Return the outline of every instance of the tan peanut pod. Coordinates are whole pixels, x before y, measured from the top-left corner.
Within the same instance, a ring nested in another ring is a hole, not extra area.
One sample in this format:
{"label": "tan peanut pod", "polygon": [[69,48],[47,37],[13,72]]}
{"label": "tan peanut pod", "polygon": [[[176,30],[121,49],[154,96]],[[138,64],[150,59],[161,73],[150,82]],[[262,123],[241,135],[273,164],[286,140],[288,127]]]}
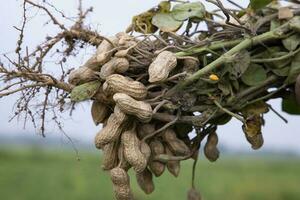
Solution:
{"label": "tan peanut pod", "polygon": [[121,138],[122,143],[124,150],[123,148],[124,157],[131,166],[132,166],[136,173],[140,173],[145,169],[147,165],[147,161],[140,149],[140,142],[138,138],[137,139],[136,131],[133,129],[123,132]]}
{"label": "tan peanut pod", "polygon": [[[166,164],[168,170],[173,176],[178,177],[178,176],[180,172],[180,161],[168,161]],[[173,154],[169,148],[167,146],[166,149],[166,154],[172,156],[173,156]]]}
{"label": "tan peanut pod", "polygon": [[149,135],[155,131],[155,125],[153,124],[140,124],[142,125],[138,125],[137,128],[137,132],[139,139],[143,139],[145,136]]}
{"label": "tan peanut pod", "polygon": [[106,126],[101,129],[97,134],[95,138],[95,146],[98,148],[100,148],[107,144],[115,141],[119,138],[120,134],[121,134],[128,124],[128,118],[125,114],[121,115],[117,115],[114,113],[112,114],[111,114],[107,121],[107,122]]}
{"label": "tan peanut pod", "polygon": [[260,133],[252,137],[250,137],[246,135],[246,137],[247,141],[251,144],[251,148],[255,150],[260,149],[262,147],[264,143],[264,139],[262,134],[260,131]]}
{"label": "tan peanut pod", "polygon": [[216,161],[219,157],[220,152],[219,151],[217,147],[218,141],[218,137],[216,133],[217,132],[213,132],[209,134],[207,138],[207,141],[204,147],[204,153],[207,159],[212,162]]}
{"label": "tan peanut pod", "polygon": [[[162,143],[158,140],[152,140],[149,145],[151,150],[151,157],[150,159],[156,156],[157,155],[163,154],[165,153],[165,149]],[[158,161],[156,161],[150,160],[149,165],[149,167],[153,174],[157,177],[161,176],[163,173],[165,169],[165,164]]]}
{"label": "tan peanut pod", "polygon": [[189,154],[190,153],[190,149],[189,148],[182,140],[178,139],[175,132],[172,128],[167,128],[162,134],[164,141],[172,152],[177,156],[185,156]]}
{"label": "tan peanut pod", "polygon": [[128,47],[134,46],[136,43],[136,42],[133,37],[129,35],[124,32],[119,32],[121,33],[117,33],[116,36],[118,39],[118,44],[119,46]]}
{"label": "tan peanut pod", "polygon": [[100,78],[104,79],[104,80],[109,76],[116,73],[123,73],[127,71],[129,67],[129,63],[127,59],[125,58],[119,58],[113,57],[111,60],[104,64],[101,68],[100,74]]}
{"label": "tan peanut pod", "polygon": [[105,170],[110,170],[117,166],[118,164],[118,141],[114,142],[104,145],[103,150],[103,154],[102,169]]}
{"label": "tan peanut pod", "polygon": [[116,93],[124,93],[134,98],[139,100],[144,99],[147,95],[147,90],[145,86],[140,82],[131,80],[128,78],[118,74],[113,74],[106,78],[106,81],[103,85],[103,91],[107,94],[112,96]]}
{"label": "tan peanut pod", "polygon": [[91,113],[93,120],[95,124],[95,125],[99,125],[99,124],[104,122],[105,120],[106,119],[107,119],[110,112],[109,113],[109,109],[106,104],[104,104],[98,101],[94,101],[91,108]]}
{"label": "tan peanut pod", "polygon": [[151,172],[147,167],[142,173],[137,173],[136,176],[137,182],[139,186],[145,193],[145,194],[149,194],[153,192],[155,188],[153,180],[153,176]]}
{"label": "tan peanut pod", "polygon": [[[109,42],[107,40],[103,40],[99,46],[98,47],[96,53],[96,59],[98,66],[100,66],[104,64],[108,61],[109,61],[112,56],[114,52],[113,50],[114,46]],[[117,44],[119,39],[116,37],[112,37],[108,39],[114,44]],[[94,70],[100,70],[100,68],[96,69]]]}
{"label": "tan peanut pod", "polygon": [[151,121],[153,113],[152,108],[150,104],[142,101],[138,101],[134,99],[128,95],[123,93],[116,93],[113,97],[114,100],[120,109],[125,113],[129,115],[132,115],[136,117],[141,121],[146,123],[147,122]]}
{"label": "tan peanut pod", "polygon": [[187,200],[201,200],[201,194],[194,188],[193,188],[188,191]]}
{"label": "tan peanut pod", "polygon": [[126,171],[123,169],[119,167],[117,167],[111,170],[110,171],[111,180],[113,184],[113,187],[116,199],[119,200],[132,200],[133,198],[132,193],[130,187],[130,180],[128,175]]}
{"label": "tan peanut pod", "polygon": [[125,57],[132,52],[133,49],[131,48],[127,48],[129,49],[118,50],[115,54],[114,56],[120,58],[124,58]]}
{"label": "tan peanut pod", "polygon": [[151,150],[149,146],[146,142],[142,141],[140,143],[140,150],[141,152],[144,156],[147,161],[148,162],[150,158],[151,154]]}
{"label": "tan peanut pod", "polygon": [[295,94],[298,105],[300,105],[300,74],[299,74],[296,80],[295,87]]}
{"label": "tan peanut pod", "polygon": [[93,97],[92,99],[96,100],[107,105],[109,105],[114,104],[113,99],[105,94],[102,87],[99,87],[98,91],[96,93]]}
{"label": "tan peanut pod", "polygon": [[73,70],[70,74],[68,80],[69,83],[73,85],[79,85],[92,81],[97,80],[98,78],[94,71],[86,67],[82,66],[77,69]]}
{"label": "tan peanut pod", "polygon": [[118,154],[118,159],[120,163],[119,162],[120,167],[126,171],[128,171],[131,167],[131,166],[127,161],[124,156],[124,150],[123,145],[119,145]]}
{"label": "tan peanut pod", "polygon": [[177,60],[175,54],[169,51],[164,51],[160,53],[159,54],[155,59],[150,65],[148,70],[149,76],[149,82],[152,83],[157,82],[161,82],[167,79],[169,75],[170,72],[175,68],[177,64]]}

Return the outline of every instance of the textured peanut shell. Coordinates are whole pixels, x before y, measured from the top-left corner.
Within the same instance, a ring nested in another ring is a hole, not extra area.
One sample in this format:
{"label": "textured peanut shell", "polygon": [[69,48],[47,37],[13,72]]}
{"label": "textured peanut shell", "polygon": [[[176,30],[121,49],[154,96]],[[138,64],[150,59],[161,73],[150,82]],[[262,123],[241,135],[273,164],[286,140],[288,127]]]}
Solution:
{"label": "textured peanut shell", "polygon": [[147,161],[148,162],[150,158],[151,154],[151,150],[150,147],[146,142],[142,141],[140,143],[140,150],[141,152],[144,156]]}
{"label": "textured peanut shell", "polygon": [[120,167],[126,171],[128,171],[131,167],[131,166],[124,157],[124,150],[123,145],[119,145],[118,154],[118,158],[120,163]]}
{"label": "textured peanut shell", "polygon": [[103,91],[107,94],[111,96],[112,96],[116,93],[123,93],[128,95],[134,98],[139,100],[144,99],[147,95],[147,90],[145,86],[140,82],[131,80],[128,78],[118,74],[113,74],[106,78],[106,82],[103,85]]}
{"label": "textured peanut shell", "polygon": [[137,137],[136,133],[134,130],[130,130],[123,133],[122,134],[121,141],[122,141],[124,157],[133,168],[134,169],[136,173],[140,173],[145,169],[147,165],[147,161],[146,159],[140,150],[140,142]]}
{"label": "textured peanut shell", "polygon": [[97,134],[95,138],[95,144],[97,148],[100,148],[105,145],[111,142],[113,142],[117,140],[125,127],[126,127],[128,122],[127,121],[128,117],[124,114],[120,117],[113,113],[109,117],[105,127],[102,128]]}
{"label": "textured peanut shell", "polygon": [[113,99],[121,110],[125,113],[129,115],[132,115],[136,117],[141,121],[143,122],[147,122],[151,121],[153,113],[152,108],[150,104],[142,101],[138,101],[134,99],[128,95],[123,93],[116,93],[113,97]]}
{"label": "textured peanut shell", "polygon": [[207,138],[207,141],[204,147],[204,153],[207,159],[212,162],[216,161],[219,157],[220,152],[219,151],[217,147],[218,141],[218,137],[216,133],[214,132],[213,132],[209,134]]}
{"label": "textured peanut shell", "polygon": [[118,142],[113,142],[111,143],[107,144],[103,147],[103,151],[102,168],[104,170],[110,170],[117,166],[118,164]]}
{"label": "textured peanut shell", "polygon": [[149,194],[153,192],[155,188],[153,180],[153,176],[151,172],[147,167],[142,173],[137,173],[136,176],[137,182],[139,186],[145,193],[145,194]]}
{"label": "textured peanut shell", "polygon": [[114,103],[111,97],[108,96],[104,93],[103,88],[104,87],[99,87],[98,91],[96,93],[93,97],[93,99],[105,104],[110,105]]}
{"label": "textured peanut shell", "polygon": [[73,85],[79,85],[92,81],[97,80],[97,76],[94,71],[87,67],[82,66],[77,69],[73,70],[70,74],[68,80],[69,83]]}
{"label": "textured peanut shell", "polygon": [[106,104],[104,104],[98,101],[94,101],[91,108],[91,113],[93,120],[95,124],[95,125],[99,125],[99,124],[104,122],[107,117],[108,119],[109,112],[110,114],[109,109]]}
{"label": "textured peanut shell", "polygon": [[150,65],[148,70],[149,76],[149,82],[152,83],[157,82],[161,82],[167,79],[169,75],[170,72],[175,68],[177,64],[177,60],[175,54],[169,51],[164,51],[160,53]]}
{"label": "textured peanut shell", "polygon": [[[166,164],[168,170],[173,176],[178,177],[178,176],[180,172],[180,161],[168,161]],[[166,154],[172,156],[173,156],[173,154],[169,148],[166,148]]]}
{"label": "textured peanut shell", "polygon": [[101,67],[100,76],[100,78],[104,79],[104,80],[109,76],[116,73],[123,73],[127,71],[129,67],[129,63],[127,59],[125,58],[116,58],[114,57],[106,63]]}
{"label": "textured peanut shell", "polygon": [[170,128],[167,128],[163,133],[163,137],[164,141],[168,146],[170,150],[175,154],[173,155],[180,156],[184,156],[189,154],[190,153],[190,149],[189,148],[182,140],[178,139],[174,130]]}
{"label": "textured peanut shell", "polygon": [[140,124],[142,125],[138,125],[137,130],[138,135],[139,139],[143,139],[145,136],[149,135],[155,131],[155,125],[153,124]]}
{"label": "textured peanut shell", "polygon": [[[103,40],[99,46],[98,47],[96,53],[96,57],[97,63],[98,65],[102,65],[109,61],[114,52],[115,51],[112,51],[114,47],[113,46],[113,45],[106,40]],[[109,38],[112,43],[117,44],[118,42],[118,38],[116,37],[112,37],[110,38]]]}
{"label": "textured peanut shell", "polygon": [[130,181],[129,177],[127,173],[124,169],[117,167],[111,170],[110,171],[111,180],[113,184],[113,188],[115,193],[115,196],[117,200],[131,200],[133,199],[132,194],[130,187]]}
{"label": "textured peanut shell", "polygon": [[151,158],[155,157],[157,155],[163,154],[165,153],[165,149],[162,143],[158,140],[152,140],[149,145],[151,150],[151,156],[149,163],[149,167],[153,174],[157,177],[161,176],[163,173],[165,169],[165,164],[158,161],[155,161],[151,160]]}
{"label": "textured peanut shell", "polygon": [[199,70],[199,63],[200,63],[198,59],[196,58],[188,58],[184,59],[183,67],[183,71],[184,71],[188,73],[192,74]]}

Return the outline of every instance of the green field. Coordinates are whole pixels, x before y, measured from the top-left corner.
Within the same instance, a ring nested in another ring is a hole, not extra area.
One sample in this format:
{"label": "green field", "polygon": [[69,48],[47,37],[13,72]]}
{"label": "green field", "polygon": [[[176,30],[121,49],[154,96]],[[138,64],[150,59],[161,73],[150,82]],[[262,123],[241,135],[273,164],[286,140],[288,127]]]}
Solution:
{"label": "green field", "polygon": [[[74,152],[63,150],[44,150],[37,148],[27,149],[17,149],[19,150],[0,149],[0,199],[7,200],[101,200],[109,200],[113,199],[111,184],[108,175],[100,169],[100,156],[95,153],[80,152],[81,161],[77,161]],[[201,191],[203,199],[210,200],[300,200],[300,159],[284,157],[278,158],[262,156],[257,157],[249,156],[238,157],[228,156],[224,156],[217,162],[212,164],[201,158],[197,168],[197,186]],[[191,162],[183,162],[180,177],[174,178],[167,172],[161,177],[155,179],[156,189],[152,195],[148,196],[144,195],[137,186],[133,177],[131,181],[134,193],[137,200],[186,200],[186,191],[189,189],[191,176]]]}

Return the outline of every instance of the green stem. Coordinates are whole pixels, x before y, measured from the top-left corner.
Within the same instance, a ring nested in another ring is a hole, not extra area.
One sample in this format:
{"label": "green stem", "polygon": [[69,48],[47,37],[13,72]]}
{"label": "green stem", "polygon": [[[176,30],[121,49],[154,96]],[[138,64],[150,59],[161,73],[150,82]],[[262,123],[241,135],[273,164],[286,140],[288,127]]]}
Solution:
{"label": "green stem", "polygon": [[294,56],[296,54],[300,52],[300,48],[298,48],[298,49],[280,57],[275,58],[259,59],[251,59],[251,62],[256,63],[262,63],[275,62],[287,59]]}

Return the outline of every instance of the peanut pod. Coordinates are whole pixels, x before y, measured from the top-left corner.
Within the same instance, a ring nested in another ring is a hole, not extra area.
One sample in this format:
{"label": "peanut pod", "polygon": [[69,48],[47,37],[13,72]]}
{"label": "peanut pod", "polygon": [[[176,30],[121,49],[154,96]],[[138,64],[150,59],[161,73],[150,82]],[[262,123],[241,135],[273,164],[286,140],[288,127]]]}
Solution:
{"label": "peanut pod", "polygon": [[147,161],[140,149],[140,142],[138,138],[134,129],[133,129],[123,132],[121,138],[122,143],[124,150],[123,148],[124,157],[133,168],[136,172],[136,173],[140,173],[145,169],[147,165]]}
{"label": "peanut pod", "polygon": [[140,124],[142,125],[138,125],[137,130],[137,132],[139,139],[143,139],[145,136],[149,135],[155,131],[155,125],[153,124]]}
{"label": "peanut pod", "polygon": [[174,53],[173,53],[169,51],[164,51],[160,53],[150,65],[148,70],[149,76],[149,82],[152,83],[157,82],[161,82],[167,79],[169,75],[170,72],[176,67],[177,63],[177,59]]}
{"label": "peanut pod", "polygon": [[71,72],[69,76],[68,81],[69,83],[76,86],[76,85],[80,85],[91,81],[97,80],[98,78],[95,72],[96,71],[94,71],[87,67],[81,66],[83,67],[79,67],[79,68],[72,71]]}
{"label": "peanut pod", "polygon": [[124,114],[120,115],[122,114],[117,115],[114,113],[109,116],[106,126],[101,129],[97,134],[95,138],[95,144],[97,148],[100,148],[106,144],[116,141],[119,137],[120,135],[126,127],[128,124],[128,120],[127,122],[128,117]]}
{"label": "peanut pod", "polygon": [[102,169],[105,170],[110,170],[112,169],[118,165],[118,142],[116,141],[117,142],[112,142],[108,144],[106,144],[103,148],[103,154]]}
{"label": "peanut pod", "polygon": [[[168,170],[173,176],[178,177],[180,170],[180,161],[175,160],[173,161],[169,160],[171,161],[167,161],[166,165]],[[164,150],[166,150],[166,154],[172,156],[173,156],[173,154],[171,150],[168,147]]]}
{"label": "peanut pod", "polygon": [[130,181],[129,177],[127,173],[124,169],[117,167],[111,170],[110,171],[111,180],[113,184],[113,187],[116,199],[119,200],[132,200],[133,198],[132,193],[130,187]]}
{"label": "peanut pod", "polygon": [[108,116],[109,114],[109,108],[105,105],[107,104],[104,104],[98,101],[94,101],[91,108],[91,113],[93,120],[95,124],[96,125],[100,125],[98,124],[103,123]]}
{"label": "peanut pod", "polygon": [[123,93],[116,93],[113,97],[114,100],[120,109],[125,113],[129,115],[132,115],[136,117],[141,121],[143,122],[147,122],[151,121],[152,117],[153,114],[151,105],[147,103],[142,101],[138,101],[134,99],[128,95]]}
{"label": "peanut pod", "polygon": [[104,79],[104,80],[109,76],[116,73],[123,73],[127,71],[129,67],[129,63],[127,59],[125,58],[115,58],[115,57],[113,58],[102,66],[101,69],[100,74],[100,78]]}
{"label": "peanut pod", "polygon": [[163,137],[164,141],[172,152],[177,156],[184,156],[189,154],[190,153],[190,149],[189,148],[183,141],[178,138],[177,138],[176,134],[174,130],[170,128],[167,128],[163,133]]}
{"label": "peanut pod", "polygon": [[[96,59],[98,67],[99,68],[93,69],[99,71],[101,66],[101,65],[105,64],[108,60],[109,61],[114,52],[113,50],[114,46],[109,42],[107,40],[103,40],[99,46],[98,47],[96,53]],[[116,37],[111,37],[110,40],[113,44],[117,44],[119,39]]]}
{"label": "peanut pod", "polygon": [[149,145],[151,150],[151,156],[149,164],[149,167],[153,174],[157,177],[161,176],[163,173],[165,169],[165,164],[158,161],[154,161],[153,158],[157,155],[163,154],[165,153],[165,149],[163,145],[159,140],[155,139],[156,140],[152,140]]}
{"label": "peanut pod", "polygon": [[147,167],[143,172],[139,173],[136,174],[136,176],[137,182],[140,188],[147,194],[149,194],[153,192],[155,188],[153,180],[153,176],[151,172]]}
{"label": "peanut pod", "polygon": [[213,132],[209,134],[207,138],[207,141],[204,147],[204,153],[207,159],[212,162],[216,161],[219,157],[219,153],[220,153],[217,147],[218,141],[218,137],[216,133],[217,132]]}
{"label": "peanut pod", "polygon": [[112,96],[116,93],[123,93],[128,95],[134,98],[139,100],[144,99],[147,95],[147,90],[145,86],[140,82],[136,81],[134,81],[128,78],[118,74],[115,74],[111,75],[106,78],[106,82],[103,85],[103,91],[108,95]]}

